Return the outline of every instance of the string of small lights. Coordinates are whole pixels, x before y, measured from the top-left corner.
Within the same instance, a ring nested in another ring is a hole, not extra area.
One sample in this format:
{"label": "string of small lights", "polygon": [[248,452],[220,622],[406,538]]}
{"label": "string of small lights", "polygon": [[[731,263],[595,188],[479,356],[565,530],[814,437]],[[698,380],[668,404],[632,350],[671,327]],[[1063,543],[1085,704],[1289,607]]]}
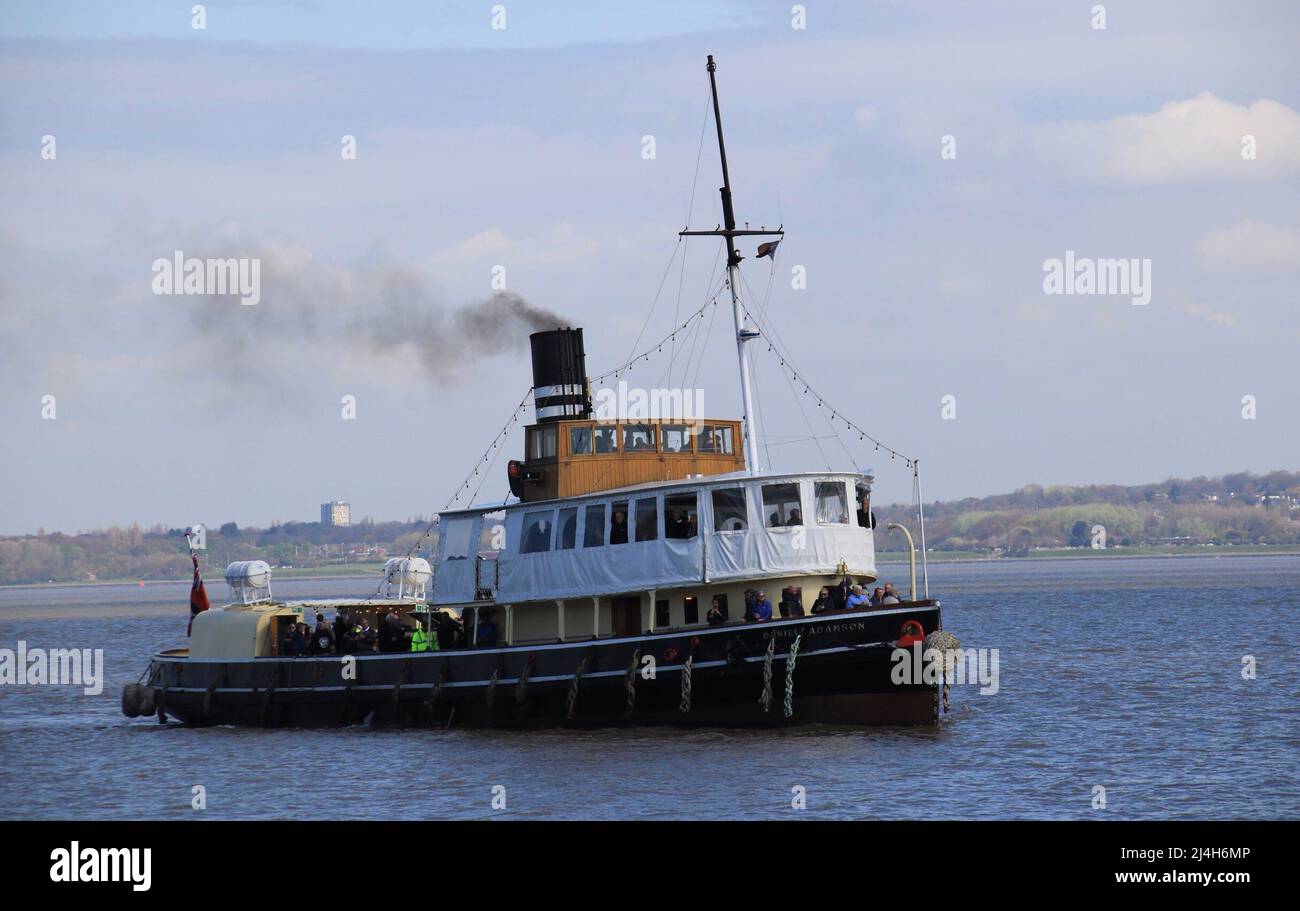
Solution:
{"label": "string of small lights", "polygon": [[797,384],[802,385],[804,395],[809,395],[814,399],[819,409],[823,409],[833,427],[835,421],[842,421],[848,430],[859,435],[859,441],[868,441],[874,445],[876,451],[884,451],[890,454],[891,461],[901,458],[909,469],[913,467],[915,459],[885,444],[861,427],[850,420],[824,398],[798,370],[786,352],[782,351],[769,335],[765,333],[764,339],[767,343],[767,350],[776,357],[782,370]]}
{"label": "string of small lights", "polygon": [[[520,403],[512,413],[511,417],[500,430],[473,469],[454,495],[445,503],[439,513],[447,511],[461,499],[469,488],[475,477],[482,475],[487,470],[484,463],[488,463],[488,467],[495,462],[494,450],[499,454],[499,448],[522,415],[529,410],[534,387],[529,387]],[[428,524],[421,536],[406,553],[405,558],[409,559],[430,537],[433,529],[437,526],[439,518],[436,514],[434,519]],[[477,488],[466,502],[466,506],[473,501],[482,485],[481,479]],[[375,597],[379,597],[387,580],[386,577],[376,589]]]}
{"label": "string of small lights", "polygon": [[639,362],[647,362],[653,354],[662,353],[663,346],[674,341],[678,335],[686,331],[697,320],[703,319],[709,307],[718,305],[718,295],[716,294],[700,308],[692,313],[686,320],[660,341],[639,353],[634,355],[618,367],[610,370],[591,378],[591,382],[602,385],[604,380],[610,377],[617,377],[624,372],[630,369]]}

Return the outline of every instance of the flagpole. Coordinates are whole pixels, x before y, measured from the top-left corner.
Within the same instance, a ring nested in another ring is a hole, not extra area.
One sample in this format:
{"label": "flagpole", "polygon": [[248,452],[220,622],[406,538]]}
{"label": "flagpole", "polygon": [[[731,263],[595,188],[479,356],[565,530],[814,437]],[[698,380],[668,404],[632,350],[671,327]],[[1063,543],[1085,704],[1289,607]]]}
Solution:
{"label": "flagpole", "polygon": [[187,545],[192,561],[194,573],[192,580],[190,603],[191,615],[187,630],[187,636],[191,635],[194,618],[200,613],[208,609],[210,605],[201,575],[197,557],[197,552],[191,540],[192,531],[186,529],[185,536]]}

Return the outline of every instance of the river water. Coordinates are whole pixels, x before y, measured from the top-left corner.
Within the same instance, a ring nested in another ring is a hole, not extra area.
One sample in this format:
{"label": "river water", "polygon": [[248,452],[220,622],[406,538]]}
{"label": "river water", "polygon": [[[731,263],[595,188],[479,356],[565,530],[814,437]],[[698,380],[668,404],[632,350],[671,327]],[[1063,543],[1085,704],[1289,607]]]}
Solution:
{"label": "river water", "polygon": [[[981,695],[978,685],[954,686],[951,711],[937,729],[796,728],[774,732],[641,729],[530,732],[382,730],[361,726],[336,730],[193,729],[120,715],[120,687],[136,679],[154,651],[183,643],[189,601],[187,584],[54,586],[0,590],[0,648],[103,648],[106,671],[101,695],[71,686],[0,685],[0,819],[538,818],[542,819],[751,818],[1196,819],[1300,817],[1300,659],[1300,556],[1240,556],[1016,561],[932,565],[930,591],[944,602],[945,625],[968,647],[998,649],[998,691]],[[277,582],[281,598],[370,595],[368,579]],[[1253,656],[1256,678],[1243,679],[1243,656]],[[193,809],[194,786],[202,786],[207,808]],[[883,570],[903,589],[905,567]],[[209,586],[215,600],[225,585]]]}

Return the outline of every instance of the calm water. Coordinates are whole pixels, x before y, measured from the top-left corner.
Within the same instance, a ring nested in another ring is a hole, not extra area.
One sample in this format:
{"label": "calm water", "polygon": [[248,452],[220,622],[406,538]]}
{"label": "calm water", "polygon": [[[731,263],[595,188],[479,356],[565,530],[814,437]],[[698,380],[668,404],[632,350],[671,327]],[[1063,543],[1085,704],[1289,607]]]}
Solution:
{"label": "calm water", "polygon": [[[968,646],[1000,649],[1000,692],[982,697],[974,687],[954,687],[952,711],[938,730],[805,728],[778,732],[628,730],[527,733],[448,731],[188,729],[120,716],[120,686],[137,678],[153,650],[181,643],[187,615],[187,584],[0,589],[0,647],[103,647],[108,670],[103,694],[93,698],[72,687],[0,686],[0,818],[601,818],[1181,818],[1300,817],[1300,681],[1296,640],[1300,609],[1300,557],[1189,558],[964,564],[931,567],[931,591],[943,600],[946,626]],[[359,596],[368,582],[338,579],[277,584],[281,596]],[[1242,680],[1241,660],[1248,653],[1258,660],[1258,680]],[[1090,805],[1094,784],[1106,787],[1107,809],[1095,812]],[[206,788],[207,810],[191,810],[191,786]],[[794,786],[806,788],[807,810],[789,808]],[[506,787],[506,811],[492,811],[492,788]],[[907,571],[888,567],[896,583]]]}

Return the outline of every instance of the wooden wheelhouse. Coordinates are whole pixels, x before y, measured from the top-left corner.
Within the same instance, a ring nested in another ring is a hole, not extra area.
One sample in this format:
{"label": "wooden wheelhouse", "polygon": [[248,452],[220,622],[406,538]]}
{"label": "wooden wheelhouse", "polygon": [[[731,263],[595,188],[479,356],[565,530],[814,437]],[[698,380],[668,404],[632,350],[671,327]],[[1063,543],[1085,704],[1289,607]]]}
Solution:
{"label": "wooden wheelhouse", "polygon": [[525,459],[509,466],[511,490],[521,501],[532,502],[562,498],[635,485],[742,471],[746,467],[741,447],[742,429],[739,421],[706,419],[688,422],[668,420],[604,421],[585,418],[541,423],[525,428]]}

